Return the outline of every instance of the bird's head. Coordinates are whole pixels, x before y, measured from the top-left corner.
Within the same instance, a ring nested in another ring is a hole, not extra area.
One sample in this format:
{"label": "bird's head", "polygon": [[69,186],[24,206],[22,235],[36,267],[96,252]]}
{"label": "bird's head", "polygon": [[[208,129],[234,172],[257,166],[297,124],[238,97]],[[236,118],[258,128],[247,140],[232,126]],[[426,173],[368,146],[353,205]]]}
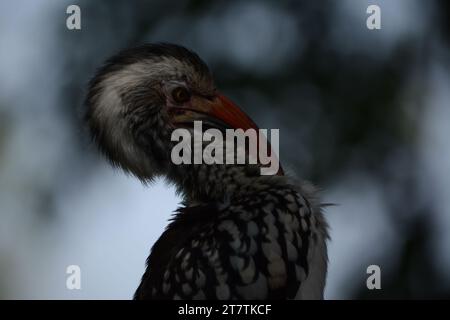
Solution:
{"label": "bird's head", "polygon": [[222,129],[228,128],[241,129],[257,128],[253,121],[231,101],[217,91],[211,74],[207,66],[195,53],[181,46],[170,44],[149,44],[123,51],[109,59],[90,82],[86,102],[87,110],[86,119],[91,132],[99,147],[112,163],[119,166],[143,180],[148,180],[157,175],[164,174],[170,161],[170,135],[175,128],[192,126],[194,121],[201,120],[205,126]]}

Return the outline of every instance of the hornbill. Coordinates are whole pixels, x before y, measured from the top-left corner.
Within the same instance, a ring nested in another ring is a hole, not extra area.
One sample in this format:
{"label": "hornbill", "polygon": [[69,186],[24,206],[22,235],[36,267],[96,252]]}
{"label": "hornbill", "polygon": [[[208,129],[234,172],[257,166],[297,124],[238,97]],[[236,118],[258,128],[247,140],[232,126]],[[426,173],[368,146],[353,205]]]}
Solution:
{"label": "hornbill", "polygon": [[181,46],[164,43],[155,43],[124,50],[106,61],[90,82],[86,99],[86,121],[93,139],[112,164],[137,177],[146,183],[161,175],[176,187],[183,200],[165,231],[153,246],[147,261],[147,267],[135,295],[134,299],[322,299],[327,271],[327,225],[314,189],[297,182],[280,171],[275,175],[260,175],[259,164],[185,164],[175,165],[171,160],[171,150],[175,142],[170,139],[174,128],[191,128],[194,121],[201,120],[210,127],[222,130],[229,128],[240,129],[257,128],[252,120],[230,100],[218,92],[208,67],[197,54]]}

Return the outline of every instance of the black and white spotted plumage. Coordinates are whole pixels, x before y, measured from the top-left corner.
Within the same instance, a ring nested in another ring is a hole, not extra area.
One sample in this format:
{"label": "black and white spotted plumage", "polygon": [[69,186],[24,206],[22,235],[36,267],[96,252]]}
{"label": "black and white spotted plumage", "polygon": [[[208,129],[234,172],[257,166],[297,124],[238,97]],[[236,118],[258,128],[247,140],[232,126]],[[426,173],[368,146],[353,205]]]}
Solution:
{"label": "black and white spotted plumage", "polygon": [[147,268],[134,297],[140,299],[322,299],[327,269],[327,225],[323,217],[320,204],[312,188],[301,186],[285,175],[261,176],[257,165],[174,165],[170,160],[170,151],[173,144],[170,140],[172,114],[168,110],[175,105],[167,91],[174,83],[189,89],[194,100],[209,104],[218,95],[207,66],[197,55],[182,47],[166,44],[151,44],[125,51],[110,59],[91,82],[86,103],[88,109],[86,119],[94,139],[111,162],[146,182],[157,176],[163,176],[174,185],[183,197],[183,206],[177,210],[166,230],[154,245],[147,261]]}
{"label": "black and white spotted plumage", "polygon": [[[326,265],[326,253],[318,249],[325,247],[326,232],[319,208],[313,206],[293,188],[287,186],[279,188],[268,188],[252,195],[244,196],[227,205],[207,204],[180,208],[168,228],[154,246],[148,261],[148,268],[134,298],[141,299],[290,299],[300,298],[319,299],[323,297],[324,278],[314,277],[312,268],[321,268],[325,273]],[[304,292],[302,286],[309,288],[313,285],[315,291]]]}

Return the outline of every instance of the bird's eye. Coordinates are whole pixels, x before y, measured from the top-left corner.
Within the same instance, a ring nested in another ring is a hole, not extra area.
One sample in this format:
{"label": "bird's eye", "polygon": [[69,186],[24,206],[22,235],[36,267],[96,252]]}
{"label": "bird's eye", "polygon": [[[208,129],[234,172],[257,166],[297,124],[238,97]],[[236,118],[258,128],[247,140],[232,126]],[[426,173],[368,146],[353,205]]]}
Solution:
{"label": "bird's eye", "polygon": [[179,86],[181,87],[176,87],[172,92],[172,97],[176,103],[183,103],[188,101],[190,99],[191,95],[189,91],[184,87],[183,87]]}

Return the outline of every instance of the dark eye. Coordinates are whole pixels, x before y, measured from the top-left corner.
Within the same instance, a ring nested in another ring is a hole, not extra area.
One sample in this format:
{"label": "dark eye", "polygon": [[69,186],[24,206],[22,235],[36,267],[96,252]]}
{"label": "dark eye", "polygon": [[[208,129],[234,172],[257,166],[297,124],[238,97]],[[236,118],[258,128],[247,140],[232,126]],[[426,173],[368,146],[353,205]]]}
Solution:
{"label": "dark eye", "polygon": [[182,103],[186,102],[190,99],[191,95],[189,91],[184,87],[176,87],[172,92],[172,97],[174,101],[178,103]]}

